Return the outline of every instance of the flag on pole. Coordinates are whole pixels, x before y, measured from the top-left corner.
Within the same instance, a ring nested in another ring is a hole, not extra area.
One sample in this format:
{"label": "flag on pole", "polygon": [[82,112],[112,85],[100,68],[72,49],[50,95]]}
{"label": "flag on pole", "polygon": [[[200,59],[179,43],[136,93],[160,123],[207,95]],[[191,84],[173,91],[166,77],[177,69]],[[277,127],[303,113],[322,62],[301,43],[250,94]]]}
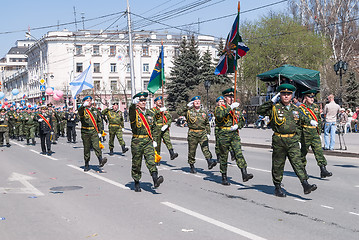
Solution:
{"label": "flag on pole", "polygon": [[164,83],[165,83],[164,66],[164,61],[163,44],[161,47],[161,51],[152,74],[147,88],[149,92],[150,92],[153,94],[160,88],[161,88]]}
{"label": "flag on pole", "polygon": [[83,72],[75,79],[69,84],[73,99],[76,99],[76,96],[84,90],[93,88],[93,80],[92,76],[91,63],[88,68]]}
{"label": "flag on pole", "polygon": [[218,64],[215,70],[215,75],[221,75],[229,73],[234,73],[236,69],[237,61],[239,59],[245,55],[249,49],[242,41],[242,39],[240,35],[239,34],[239,10],[238,13],[231,30],[227,37],[226,44],[224,48]]}

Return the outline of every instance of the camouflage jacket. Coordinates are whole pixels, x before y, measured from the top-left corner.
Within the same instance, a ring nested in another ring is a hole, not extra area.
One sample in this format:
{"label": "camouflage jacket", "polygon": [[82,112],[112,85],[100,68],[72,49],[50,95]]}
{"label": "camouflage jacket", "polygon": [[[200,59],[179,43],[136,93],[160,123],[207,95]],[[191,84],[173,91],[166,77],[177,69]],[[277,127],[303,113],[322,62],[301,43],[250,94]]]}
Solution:
{"label": "camouflage jacket", "polygon": [[37,122],[35,118],[34,120],[35,114],[36,113],[31,113],[33,112],[27,113],[28,112],[24,113],[23,117],[23,121],[25,125],[32,126],[37,124]]}
{"label": "camouflage jacket", "polygon": [[158,107],[153,107],[153,108],[149,110],[149,112],[153,119],[153,127],[156,128],[154,127],[160,128],[164,125],[168,125],[170,128],[170,126],[172,122],[172,117],[166,110],[163,114]]}
{"label": "camouflage jacket", "polygon": [[205,110],[201,109],[197,110],[192,107],[190,108],[186,106],[177,112],[181,116],[185,116],[187,121],[188,127],[189,129],[196,130],[206,130],[207,134],[210,134],[210,129],[209,120]]}
{"label": "camouflage jacket", "polygon": [[304,131],[314,131],[313,129],[316,129],[315,132],[319,133],[320,132],[318,127],[322,127],[321,126],[322,122],[321,118],[320,109],[318,105],[313,103],[312,105],[307,104],[303,104],[299,106],[299,109],[300,113],[306,116],[311,120],[314,120],[318,122],[318,126],[317,128],[312,127],[309,125],[302,125]]}
{"label": "camouflage jacket", "polygon": [[137,109],[135,104],[131,104],[129,110],[129,115],[131,127],[133,135],[148,135],[148,132],[140,116],[141,113],[146,119],[150,129],[149,130],[151,133],[151,129],[153,124],[153,118],[149,110],[142,111],[142,110],[138,108]]}
{"label": "camouflage jacket", "polygon": [[0,114],[0,130],[1,132],[6,131],[9,127],[9,116],[6,112],[6,114]]}
{"label": "camouflage jacket", "polygon": [[215,109],[215,117],[216,127],[222,128],[225,127],[230,127],[236,124],[237,124],[240,129],[243,128],[244,124],[245,124],[245,120],[240,109],[237,109],[231,110],[231,107],[227,104],[225,104],[221,106],[217,106]]}
{"label": "camouflage jacket", "polygon": [[82,128],[87,129],[85,128],[90,128],[94,127],[94,125],[91,119],[89,114],[87,113],[86,109],[89,110],[92,115],[93,116],[97,126],[99,132],[101,132],[103,130],[103,126],[101,114],[98,109],[97,109],[93,107],[84,107],[83,105],[81,106],[80,106],[78,110],[78,114],[80,118]]}
{"label": "camouflage jacket", "polygon": [[112,109],[107,108],[102,111],[102,114],[104,118],[105,122],[108,122],[111,126],[112,124],[119,125],[122,129],[124,126],[124,120],[122,112],[120,110],[116,111],[115,111]]}

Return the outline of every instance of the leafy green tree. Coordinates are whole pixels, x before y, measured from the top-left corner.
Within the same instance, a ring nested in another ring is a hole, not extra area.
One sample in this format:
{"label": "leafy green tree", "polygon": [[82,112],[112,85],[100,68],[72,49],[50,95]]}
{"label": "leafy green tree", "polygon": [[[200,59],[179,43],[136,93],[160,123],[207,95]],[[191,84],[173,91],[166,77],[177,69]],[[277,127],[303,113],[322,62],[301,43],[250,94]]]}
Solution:
{"label": "leafy green tree", "polygon": [[349,77],[346,81],[344,96],[345,103],[349,106],[348,107],[354,110],[358,105],[359,107],[359,84],[357,80],[354,72],[350,72],[352,73],[349,73]]}

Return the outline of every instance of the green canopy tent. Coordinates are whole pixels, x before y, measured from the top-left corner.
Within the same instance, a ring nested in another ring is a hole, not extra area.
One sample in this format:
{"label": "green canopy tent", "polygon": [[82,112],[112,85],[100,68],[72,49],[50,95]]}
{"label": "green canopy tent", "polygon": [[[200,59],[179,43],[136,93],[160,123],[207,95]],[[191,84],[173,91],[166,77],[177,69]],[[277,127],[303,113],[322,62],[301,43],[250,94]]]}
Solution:
{"label": "green canopy tent", "polygon": [[[304,91],[311,89],[319,90],[320,86],[320,72],[315,70],[308,69],[297,67],[290,65],[284,65],[280,67],[263,73],[256,76],[261,80],[267,82],[271,81],[275,81],[279,84],[286,82],[291,83],[297,87],[297,91],[299,94]],[[287,80],[292,80],[292,82]]]}

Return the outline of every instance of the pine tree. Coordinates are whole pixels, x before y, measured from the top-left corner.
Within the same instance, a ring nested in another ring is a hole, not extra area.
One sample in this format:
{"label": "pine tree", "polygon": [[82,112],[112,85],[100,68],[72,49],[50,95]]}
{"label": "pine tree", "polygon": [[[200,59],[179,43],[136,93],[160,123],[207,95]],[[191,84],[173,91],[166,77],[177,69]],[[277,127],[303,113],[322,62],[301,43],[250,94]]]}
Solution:
{"label": "pine tree", "polygon": [[356,80],[356,78],[354,72],[350,72],[352,73],[349,73],[349,77],[346,81],[346,87],[344,95],[344,99],[349,108],[353,109],[353,110],[358,106],[359,102],[359,84]]}

